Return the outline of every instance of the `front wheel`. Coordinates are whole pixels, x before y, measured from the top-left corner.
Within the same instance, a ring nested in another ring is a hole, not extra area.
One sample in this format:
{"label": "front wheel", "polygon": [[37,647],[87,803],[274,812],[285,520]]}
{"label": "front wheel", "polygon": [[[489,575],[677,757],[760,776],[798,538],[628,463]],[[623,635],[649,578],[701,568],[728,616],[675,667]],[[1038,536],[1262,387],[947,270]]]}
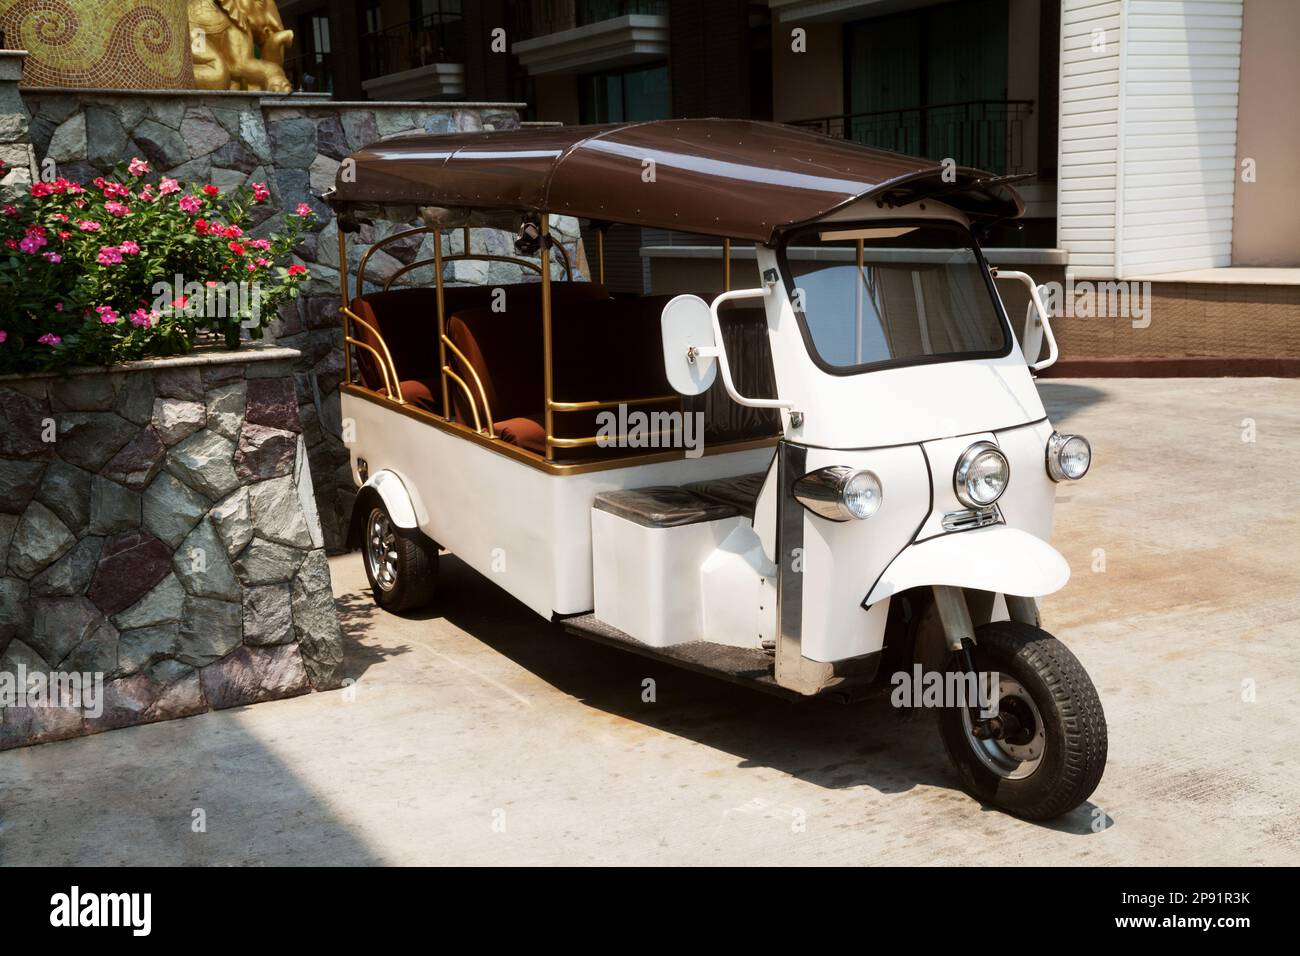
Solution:
{"label": "front wheel", "polygon": [[363,549],[365,568],[376,604],[388,611],[399,612],[415,609],[428,603],[434,595],[438,557],[438,546],[418,532],[399,528],[393,523],[381,500],[375,500],[365,519]]}
{"label": "front wheel", "polygon": [[[1053,636],[1038,628],[1018,622],[1000,621],[978,627],[972,657],[978,674],[997,674],[999,703],[994,735],[981,726],[978,708],[948,707],[943,709],[939,726],[944,744],[969,794],[1017,816],[1033,820],[1046,820],[1065,814],[1086,801],[1101,780],[1107,756],[1107,729],[1101,704],[1090,678],[1074,655]],[[955,660],[950,667],[961,670]]]}

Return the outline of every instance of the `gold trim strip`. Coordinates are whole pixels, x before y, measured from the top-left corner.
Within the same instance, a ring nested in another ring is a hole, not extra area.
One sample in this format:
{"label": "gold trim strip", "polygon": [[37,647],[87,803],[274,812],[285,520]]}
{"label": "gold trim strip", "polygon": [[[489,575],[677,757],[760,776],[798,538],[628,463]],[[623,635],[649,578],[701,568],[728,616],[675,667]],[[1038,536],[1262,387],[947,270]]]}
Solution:
{"label": "gold trim strip", "polygon": [[[442,338],[447,348],[451,349],[457,358],[473,379],[478,390],[488,424],[488,432],[490,437],[495,437],[492,414],[485,390],[480,377],[470,361],[448,336],[443,335]],[[471,395],[471,404],[473,404],[473,399]]]}
{"label": "gold trim strip", "polygon": [[475,431],[481,433],[483,431],[481,422],[474,398],[466,382],[448,366],[443,366],[442,371],[444,374],[460,385],[470,405],[474,423]]}

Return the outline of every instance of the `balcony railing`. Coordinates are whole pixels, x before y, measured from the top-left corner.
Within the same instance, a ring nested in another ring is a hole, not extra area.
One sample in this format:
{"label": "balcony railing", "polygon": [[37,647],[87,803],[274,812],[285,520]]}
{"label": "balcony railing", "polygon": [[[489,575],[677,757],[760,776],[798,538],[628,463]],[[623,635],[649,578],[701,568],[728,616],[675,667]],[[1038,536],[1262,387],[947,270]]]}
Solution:
{"label": "balcony railing", "polygon": [[820,117],[793,121],[790,125],[813,129],[827,135],[897,152],[939,160],[952,157],[958,165],[975,167],[1001,174],[1030,172],[1025,168],[1024,121],[1032,112],[1033,100],[972,100],[968,101]]}
{"label": "balcony railing", "polygon": [[463,62],[464,44],[464,25],[460,13],[445,12],[428,14],[419,18],[363,35],[360,39],[362,79],[371,79],[432,64]]}
{"label": "balcony railing", "polygon": [[512,5],[515,19],[514,30],[519,38],[529,39],[633,14],[648,15],[665,15],[667,11],[667,0],[526,0]]}

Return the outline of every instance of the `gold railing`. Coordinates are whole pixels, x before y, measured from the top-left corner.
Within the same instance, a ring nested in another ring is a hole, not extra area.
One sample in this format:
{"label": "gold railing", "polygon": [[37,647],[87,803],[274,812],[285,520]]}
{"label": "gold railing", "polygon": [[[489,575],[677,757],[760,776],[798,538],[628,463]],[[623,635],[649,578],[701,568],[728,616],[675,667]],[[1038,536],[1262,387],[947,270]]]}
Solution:
{"label": "gold railing", "polygon": [[[553,396],[553,338],[550,251],[558,250],[567,281],[572,281],[572,262],[562,245],[550,241],[548,216],[539,217],[540,242],[537,262],[513,256],[471,252],[471,227],[463,227],[462,253],[442,255],[442,226],[421,226],[396,232],[376,242],[362,254],[357,267],[357,294],[362,296],[366,282],[366,272],[374,254],[387,245],[416,235],[433,234],[433,256],[405,264],[385,278],[381,289],[388,292],[396,279],[422,266],[434,266],[441,393],[442,422],[468,428],[468,423],[453,422],[449,383],[455,384],[466,398],[476,434],[497,442],[490,404],[482,378],[462,350],[448,337],[443,275],[444,264],[457,261],[501,261],[513,263],[540,275],[543,329],[545,460],[552,461],[552,449],[596,446],[601,436],[556,437],[554,426],[554,414],[607,409],[623,406],[662,404],[679,400],[676,394],[613,400],[583,401],[556,401]],[[380,330],[353,311],[350,305],[346,232],[339,230],[340,286],[345,347],[345,381],[355,385],[352,348],[363,350],[376,361],[386,397],[400,405],[406,405],[393,356]],[[730,240],[723,240],[723,289],[731,288]],[[604,228],[597,228],[599,282],[605,282]],[[365,329],[379,347],[354,336],[353,324]],[[448,361],[449,351],[469,382]],[[665,433],[659,430],[643,437],[658,437]]]}

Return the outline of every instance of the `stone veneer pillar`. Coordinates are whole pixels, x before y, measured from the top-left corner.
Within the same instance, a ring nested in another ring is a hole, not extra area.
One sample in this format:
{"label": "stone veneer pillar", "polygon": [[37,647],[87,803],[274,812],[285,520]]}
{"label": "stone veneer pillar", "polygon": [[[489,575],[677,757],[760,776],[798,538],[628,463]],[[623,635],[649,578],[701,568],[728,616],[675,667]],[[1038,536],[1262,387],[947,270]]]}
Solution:
{"label": "stone veneer pillar", "polygon": [[18,90],[26,55],[25,51],[0,50],[0,161],[4,161],[5,169],[0,175],[0,187],[32,183],[36,159],[30,139],[30,117]]}
{"label": "stone veneer pillar", "polygon": [[100,675],[104,688],[102,714],[65,707],[4,707],[0,698],[0,749],[340,686],[342,678],[342,648],[292,372],[300,354],[290,348],[264,347],[140,362],[106,370],[80,370],[68,376],[11,376],[0,378],[0,692],[6,675],[55,672]]}

